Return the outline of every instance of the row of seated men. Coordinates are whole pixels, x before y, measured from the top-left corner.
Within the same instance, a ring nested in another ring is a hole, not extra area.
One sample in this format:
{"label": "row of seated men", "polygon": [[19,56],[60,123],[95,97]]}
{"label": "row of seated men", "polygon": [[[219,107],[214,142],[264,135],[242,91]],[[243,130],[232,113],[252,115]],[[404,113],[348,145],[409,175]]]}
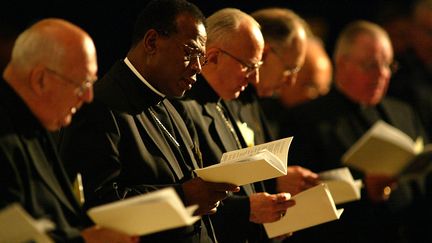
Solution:
{"label": "row of seated men", "polygon": [[[416,242],[427,237],[431,178],[427,169],[417,174],[390,178],[384,175],[366,175],[354,170],[355,177],[364,179],[365,188],[362,200],[348,204],[341,220],[276,239],[268,239],[261,224],[279,220],[294,203],[286,193],[294,195],[319,183],[317,172],[341,166],[340,157],[375,121],[384,120],[413,137],[421,136],[428,140],[422,125],[410,107],[402,102],[385,96],[392,73],[393,53],[389,37],[381,27],[368,21],[354,21],[342,31],[335,48],[333,84],[326,95],[289,111],[270,101],[265,110],[280,116],[268,124],[260,104],[262,98],[284,93],[296,86],[296,79],[306,62],[308,44],[315,40],[305,22],[291,10],[276,8],[259,10],[249,15],[237,9],[221,9],[205,19],[198,7],[186,1],[155,0],[148,4],[136,21],[130,49],[125,58],[119,61],[95,83],[97,70],[96,52],[90,37],[78,27],[58,19],[43,20],[31,27],[17,39],[11,60],[3,74],[2,93],[3,133],[1,138],[2,158],[2,206],[18,201],[34,218],[49,217],[59,226],[50,235],[58,242],[187,242],[269,242],[273,241],[378,242]],[[165,188],[173,186],[185,205],[198,204],[197,214],[202,219],[190,226],[139,237],[131,236],[94,226],[82,214],[90,207]],[[273,180],[238,187],[232,184],[207,182],[194,175],[193,170],[216,163],[224,152],[271,141],[277,137],[293,136],[294,141],[290,154],[290,164],[287,175]],[[86,201],[80,209],[67,187],[77,173],[82,174]],[[61,129],[58,140],[59,156],[47,132]],[[310,92],[319,92],[314,84],[305,84]],[[274,136],[272,124],[278,122],[278,135]],[[423,218],[414,224],[412,216]],[[389,186],[392,193],[383,193]]]}

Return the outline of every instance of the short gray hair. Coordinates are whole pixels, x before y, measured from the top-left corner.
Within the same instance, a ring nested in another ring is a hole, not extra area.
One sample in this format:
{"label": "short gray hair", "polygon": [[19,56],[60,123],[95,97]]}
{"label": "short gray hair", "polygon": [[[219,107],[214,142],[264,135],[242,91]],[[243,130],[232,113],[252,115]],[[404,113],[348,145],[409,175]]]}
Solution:
{"label": "short gray hair", "polygon": [[241,24],[246,21],[250,22],[260,28],[260,26],[256,20],[249,15],[245,13],[238,9],[232,8],[226,8],[216,12],[207,18],[206,22],[207,24],[206,31],[207,29],[207,46],[211,46],[216,43],[221,45],[225,45],[230,41],[232,36],[235,35]]}
{"label": "short gray hair", "polygon": [[57,65],[61,62],[66,51],[65,45],[55,40],[52,35],[48,35],[44,32],[49,31],[52,28],[58,28],[58,26],[49,24],[53,19],[47,19],[37,23],[45,22],[45,25],[42,30],[39,28],[32,28],[33,26],[27,29],[18,36],[13,47],[11,61],[15,66],[19,67],[24,71],[28,71],[38,64]]}
{"label": "short gray hair", "polygon": [[376,24],[368,21],[363,20],[359,20],[351,23],[346,26],[341,32],[337,40],[334,52],[333,58],[335,63],[341,57],[350,54],[354,43],[357,39],[358,36],[366,34],[372,36],[376,38],[382,38],[383,40],[388,42],[391,48],[391,42],[389,37],[387,33],[383,28]]}

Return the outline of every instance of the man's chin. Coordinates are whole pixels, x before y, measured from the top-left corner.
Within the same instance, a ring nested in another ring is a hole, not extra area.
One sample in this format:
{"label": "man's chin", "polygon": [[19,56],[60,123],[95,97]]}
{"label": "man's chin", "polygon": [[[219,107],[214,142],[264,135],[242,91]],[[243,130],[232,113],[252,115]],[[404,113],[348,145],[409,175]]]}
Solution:
{"label": "man's chin", "polygon": [[170,96],[168,96],[169,98],[180,99],[185,96],[186,91],[184,91],[184,92],[176,94],[174,94]]}

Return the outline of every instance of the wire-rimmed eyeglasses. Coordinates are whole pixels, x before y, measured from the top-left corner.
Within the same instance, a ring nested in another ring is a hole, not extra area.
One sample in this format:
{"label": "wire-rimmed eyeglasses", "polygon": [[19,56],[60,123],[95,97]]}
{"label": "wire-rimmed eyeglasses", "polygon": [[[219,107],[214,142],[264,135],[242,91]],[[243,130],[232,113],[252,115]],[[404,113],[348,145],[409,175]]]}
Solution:
{"label": "wire-rimmed eyeglasses", "polygon": [[187,44],[183,44],[183,45],[185,49],[185,53],[184,60],[187,66],[191,64],[194,61],[198,61],[201,67],[204,66],[207,62],[207,58],[205,54],[198,48],[196,47],[192,47]]}
{"label": "wire-rimmed eyeglasses", "polygon": [[[186,66],[190,66],[194,61],[199,61],[196,63],[199,63],[200,67],[203,67],[207,62],[207,58],[203,50],[198,47],[183,43],[182,46],[184,50],[185,55],[184,56],[184,61],[186,65]],[[166,37],[170,37],[170,35],[168,31],[159,29],[157,32],[162,35]],[[172,37],[175,41],[177,45],[178,45],[183,42],[179,38],[173,37]]]}
{"label": "wire-rimmed eyeglasses", "polygon": [[46,68],[46,70],[59,77],[65,81],[77,87],[75,89],[74,91],[75,93],[78,97],[83,97],[86,92],[92,87],[96,80],[96,78],[93,80],[86,80],[82,82],[79,84],[71,79],[65,76],[50,68]]}
{"label": "wire-rimmed eyeglasses", "polygon": [[242,68],[242,72],[244,72],[246,73],[246,77],[248,77],[261,67],[263,63],[263,61],[258,61],[260,62],[248,64],[243,61],[237,57],[230,53],[220,48],[219,49],[220,51],[225,54],[232,58],[241,64]]}

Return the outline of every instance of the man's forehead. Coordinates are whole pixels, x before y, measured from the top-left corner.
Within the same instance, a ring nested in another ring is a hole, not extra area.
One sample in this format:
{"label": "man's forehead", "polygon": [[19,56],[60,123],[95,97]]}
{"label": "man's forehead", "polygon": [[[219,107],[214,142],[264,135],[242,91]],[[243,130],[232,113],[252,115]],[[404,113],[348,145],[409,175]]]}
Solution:
{"label": "man's forehead", "polygon": [[203,23],[199,20],[198,20],[191,16],[187,15],[179,15],[177,18],[177,35],[188,44],[191,46],[200,47],[204,46],[207,38],[207,35],[205,27]]}

